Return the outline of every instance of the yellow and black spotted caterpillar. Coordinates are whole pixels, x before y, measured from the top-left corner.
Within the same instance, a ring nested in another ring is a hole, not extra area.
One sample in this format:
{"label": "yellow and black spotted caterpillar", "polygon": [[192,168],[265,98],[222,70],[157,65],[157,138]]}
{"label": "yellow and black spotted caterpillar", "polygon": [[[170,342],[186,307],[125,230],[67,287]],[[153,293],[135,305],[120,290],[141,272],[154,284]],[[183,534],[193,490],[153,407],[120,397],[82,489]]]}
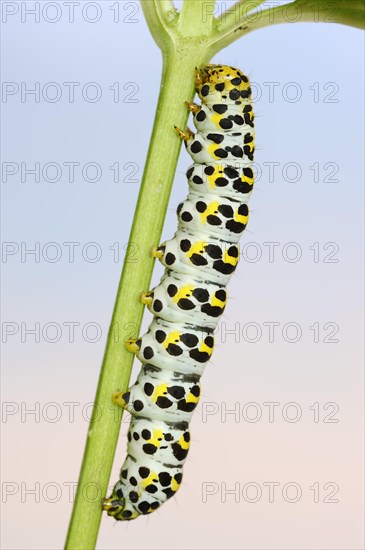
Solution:
{"label": "yellow and black spotted caterpillar", "polygon": [[126,393],[116,392],[114,400],[132,415],[128,436],[127,458],[122,466],[120,480],[115,484],[111,497],[104,500],[103,509],[117,520],[130,520],[157,509],[178,490],[182,480],[182,468],[188,453],[190,442],[189,423],[200,396],[200,378],[213,350],[214,343],[213,332],[225,308],[227,297],[226,286],[237,265],[239,257],[238,241],[248,222],[248,202],[253,186],[254,120],[249,79],[238,69],[222,65],[209,65],[195,74],[196,88],[202,104],[186,103],[193,116],[197,133],[176,129],[182,139],[194,163],[187,171],[189,190],[188,198],[177,207],[178,228],[173,238],[153,251],[153,255],[161,260],[166,269],[159,285],[149,292],[142,293],[141,299],[154,316],[147,333],[137,340],[131,339],[125,342],[129,350],[136,353],[143,365],[136,382]]}

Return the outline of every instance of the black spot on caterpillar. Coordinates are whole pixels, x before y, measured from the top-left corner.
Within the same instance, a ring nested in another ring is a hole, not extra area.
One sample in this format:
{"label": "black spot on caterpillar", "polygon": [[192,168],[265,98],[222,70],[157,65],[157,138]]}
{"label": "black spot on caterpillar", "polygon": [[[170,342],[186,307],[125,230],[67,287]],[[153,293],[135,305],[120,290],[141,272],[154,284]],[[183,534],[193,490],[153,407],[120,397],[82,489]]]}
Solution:
{"label": "black spot on caterpillar", "polygon": [[127,457],[122,467],[120,479],[115,485],[111,496],[104,501],[103,509],[117,520],[130,520],[153,511],[176,493],[182,481],[182,468],[188,454],[190,443],[189,423],[200,396],[200,378],[214,348],[213,331],[225,309],[227,298],[226,286],[237,265],[239,255],[238,242],[247,224],[249,213],[247,203],[253,187],[254,123],[249,79],[238,69],[222,65],[208,65],[196,73],[196,87],[202,105],[187,104],[194,117],[196,132],[177,130],[194,162],[187,172],[190,195],[177,207],[178,229],[173,238],[159,246],[155,254],[167,268],[158,286],[140,297],[154,316],[147,333],[138,339],[131,339],[126,342],[128,349],[136,354],[143,364],[141,371],[134,385],[116,399],[132,416],[128,434]]}

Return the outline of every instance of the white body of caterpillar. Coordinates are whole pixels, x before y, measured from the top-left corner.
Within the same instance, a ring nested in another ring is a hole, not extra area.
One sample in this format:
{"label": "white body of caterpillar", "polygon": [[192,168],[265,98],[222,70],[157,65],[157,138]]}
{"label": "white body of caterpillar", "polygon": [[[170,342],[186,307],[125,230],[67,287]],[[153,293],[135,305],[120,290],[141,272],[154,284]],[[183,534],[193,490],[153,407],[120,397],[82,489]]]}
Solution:
{"label": "white body of caterpillar", "polygon": [[103,508],[117,520],[129,520],[156,510],[179,489],[182,478],[182,468],[187,456],[190,442],[189,423],[200,396],[200,378],[213,350],[214,344],[213,332],[224,310],[227,299],[226,286],[236,267],[239,257],[238,241],[248,222],[248,202],[253,185],[254,119],[251,102],[251,90],[248,78],[238,69],[222,65],[209,65],[196,73],[196,88],[203,105],[187,104],[193,115],[197,133],[178,131],[194,163],[187,171],[189,190],[188,198],[178,206],[178,228],[173,238],[160,246],[154,253],[167,269],[159,285],[151,291],[142,294],[142,300],[154,316],[147,333],[137,340],[127,340],[127,347],[142,361],[142,368],[135,384],[125,393],[117,396],[116,401],[132,415],[128,436],[127,457],[122,467],[120,479],[115,485],[111,496],[104,501]]}

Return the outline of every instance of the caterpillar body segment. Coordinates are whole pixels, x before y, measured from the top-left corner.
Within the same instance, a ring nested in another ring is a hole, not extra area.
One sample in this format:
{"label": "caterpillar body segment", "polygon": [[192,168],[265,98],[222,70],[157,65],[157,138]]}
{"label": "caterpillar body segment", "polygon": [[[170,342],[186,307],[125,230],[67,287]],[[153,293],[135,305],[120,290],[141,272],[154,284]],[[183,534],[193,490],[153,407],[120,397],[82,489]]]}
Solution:
{"label": "caterpillar body segment", "polygon": [[152,431],[150,421],[142,417],[133,417],[131,421],[130,428],[128,435],[128,455],[133,456],[145,456],[146,459],[151,458],[162,464],[170,464],[177,467],[181,467],[187,456],[190,445],[190,435],[188,422],[184,421],[179,423],[174,422],[170,423],[166,421],[155,419]]}
{"label": "caterpillar body segment", "polygon": [[205,327],[215,328],[220,316],[223,314],[227,301],[227,291],[223,285],[216,284],[183,274],[168,270],[162,278],[160,284],[148,293],[146,293],[148,301],[147,306],[152,314],[167,321],[179,323],[186,322],[187,317],[190,323],[197,325],[198,323]]}
{"label": "caterpillar body segment", "polygon": [[[249,131],[244,133],[240,132],[232,132],[228,133],[218,132],[200,132],[196,134],[189,135],[189,137],[184,138],[185,145],[187,150],[194,162],[200,164],[215,161],[225,160],[228,163],[232,163],[238,165],[239,161],[246,162],[248,160],[253,161],[254,147],[254,135]],[[187,131],[183,136],[188,136]],[[238,136],[240,139],[238,143]]]}
{"label": "caterpillar body segment", "polygon": [[200,378],[214,348],[214,331],[227,303],[227,285],[236,268],[239,258],[238,242],[248,222],[249,214],[248,203],[254,184],[253,160],[254,152],[254,117],[251,101],[251,90],[248,77],[236,68],[223,65],[209,65],[195,72],[196,89],[202,104],[185,103],[193,116],[196,133],[175,127],[193,161],[186,174],[189,187],[188,197],[177,208],[178,228],[173,237],[152,250],[152,255],[160,260],[166,269],[160,283],[150,291],[141,293],[141,300],[154,316],[147,333],[137,339],[129,339],[126,343],[129,350],[137,355],[143,365],[134,385],[124,393],[116,392],[113,399],[132,415],[128,435],[127,457],[122,467],[119,481],[115,484],[111,496],[104,500],[103,509],[116,520],[130,520],[157,510],[167,500],[175,495],[182,482],[182,468],[187,457],[190,445],[189,423],[200,398]]}
{"label": "caterpillar body segment", "polygon": [[158,252],[162,254],[160,261],[166,268],[175,270],[181,273],[198,277],[203,272],[205,277],[215,283],[226,286],[238,263],[239,255],[239,247],[234,243],[218,238],[209,236],[201,230],[195,232],[182,229],[177,231],[172,239],[164,243],[158,248]]}
{"label": "caterpillar body segment", "polygon": [[198,111],[189,107],[189,109],[194,113],[194,124],[199,132],[240,132],[244,133],[252,131],[254,124],[253,119],[254,119],[252,107],[251,103],[245,104],[243,108],[240,106],[236,107],[218,103],[208,106],[203,104]]}
{"label": "caterpillar body segment", "polygon": [[201,375],[207,362],[210,358],[213,351],[214,343],[214,339],[212,335],[213,329],[210,327],[202,327],[196,326],[186,323],[169,322],[157,317],[152,322],[147,333],[137,340],[129,340],[127,344],[128,349],[136,354],[139,360],[143,363],[147,363],[168,370],[177,371],[181,373],[193,373]]}
{"label": "caterpillar body segment", "polygon": [[[199,381],[200,375],[194,374],[189,375],[178,372],[172,372],[158,368],[149,364],[145,364],[142,368],[136,382],[122,397],[125,403],[124,408],[133,415],[149,419],[156,419],[168,421],[168,422],[181,421],[189,422],[193,411],[196,407],[198,403],[200,395],[200,388]],[[153,420],[151,423],[151,430],[153,427]]]}
{"label": "caterpillar body segment", "polygon": [[247,224],[249,215],[249,211],[247,203],[243,203],[232,199],[228,200],[212,194],[209,203],[203,194],[190,193],[189,197],[183,202],[179,204],[177,209],[179,228],[189,230],[194,229],[206,232],[208,236],[221,237],[228,238],[232,242],[238,242],[241,234],[244,230]]}
{"label": "caterpillar body segment", "polygon": [[223,197],[231,198],[235,200],[248,201],[253,188],[254,178],[252,163],[250,161],[241,163],[236,162],[229,165],[222,162],[197,164],[193,164],[188,170],[186,174],[188,181],[190,192],[214,194]]}

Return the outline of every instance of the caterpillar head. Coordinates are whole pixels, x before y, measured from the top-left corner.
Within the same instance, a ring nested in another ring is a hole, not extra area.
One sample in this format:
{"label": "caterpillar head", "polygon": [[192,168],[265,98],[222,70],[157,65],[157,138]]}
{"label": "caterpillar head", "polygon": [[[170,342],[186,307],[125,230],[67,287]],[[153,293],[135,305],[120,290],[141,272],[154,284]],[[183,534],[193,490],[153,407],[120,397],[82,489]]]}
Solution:
{"label": "caterpillar head", "polygon": [[198,94],[203,103],[222,103],[240,106],[250,102],[251,92],[250,82],[247,76],[243,74],[240,70],[230,66],[210,64],[206,66],[197,73],[196,78],[196,83]]}

